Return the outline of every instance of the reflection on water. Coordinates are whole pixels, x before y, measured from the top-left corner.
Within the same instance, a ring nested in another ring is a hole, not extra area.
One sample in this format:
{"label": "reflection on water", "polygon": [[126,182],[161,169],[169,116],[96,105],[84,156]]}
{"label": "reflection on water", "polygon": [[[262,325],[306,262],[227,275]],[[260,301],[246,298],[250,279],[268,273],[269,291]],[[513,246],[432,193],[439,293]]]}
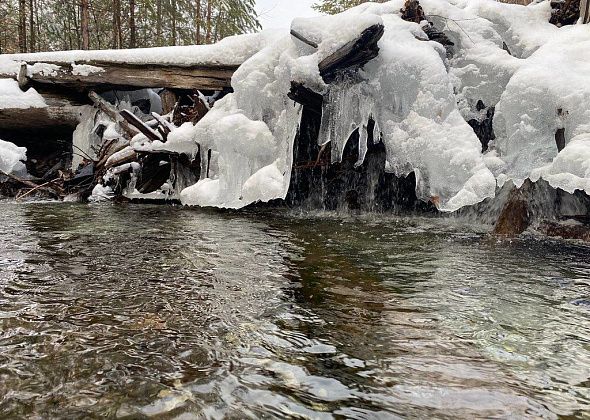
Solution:
{"label": "reflection on water", "polygon": [[45,418],[190,418],[299,417],[303,418],[482,417],[584,417],[590,409],[590,248],[536,240],[500,242],[448,220],[361,217],[353,219],[324,216],[218,213],[167,207],[0,203],[0,411],[2,417]]}

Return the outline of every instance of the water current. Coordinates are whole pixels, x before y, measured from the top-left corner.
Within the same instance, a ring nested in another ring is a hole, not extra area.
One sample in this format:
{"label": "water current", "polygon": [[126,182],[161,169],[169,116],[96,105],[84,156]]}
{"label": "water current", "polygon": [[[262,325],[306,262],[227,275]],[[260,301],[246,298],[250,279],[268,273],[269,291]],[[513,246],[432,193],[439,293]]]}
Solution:
{"label": "water current", "polygon": [[532,237],[510,241],[493,238],[484,229],[450,219],[302,214],[291,211],[214,212],[165,206],[127,205],[96,205],[0,202],[0,418],[159,418],[164,419],[237,418],[590,418],[590,247]]}

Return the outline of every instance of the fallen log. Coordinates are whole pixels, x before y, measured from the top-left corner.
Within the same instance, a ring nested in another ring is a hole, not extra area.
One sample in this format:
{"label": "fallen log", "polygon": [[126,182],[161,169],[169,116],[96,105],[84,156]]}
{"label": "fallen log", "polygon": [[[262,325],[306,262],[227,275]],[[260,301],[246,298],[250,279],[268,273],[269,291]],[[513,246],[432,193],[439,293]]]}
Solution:
{"label": "fallen log", "polygon": [[[38,85],[59,85],[78,90],[82,89],[99,91],[114,90],[132,90],[140,88],[153,88],[160,87],[182,89],[220,90],[231,86],[231,78],[238,66],[191,66],[144,64],[131,64],[94,61],[80,62],[76,64],[50,61],[40,63],[31,61],[26,63],[29,67],[26,73],[26,83],[22,75],[8,74],[0,74],[0,78],[14,78],[21,79],[20,83]],[[42,64],[47,68],[39,71],[32,66]],[[81,64],[88,67],[80,68]]]}
{"label": "fallen log", "polygon": [[41,130],[54,127],[63,127],[74,128],[79,124],[82,113],[83,106],[49,106],[40,108],[16,108],[0,109],[0,130]]}

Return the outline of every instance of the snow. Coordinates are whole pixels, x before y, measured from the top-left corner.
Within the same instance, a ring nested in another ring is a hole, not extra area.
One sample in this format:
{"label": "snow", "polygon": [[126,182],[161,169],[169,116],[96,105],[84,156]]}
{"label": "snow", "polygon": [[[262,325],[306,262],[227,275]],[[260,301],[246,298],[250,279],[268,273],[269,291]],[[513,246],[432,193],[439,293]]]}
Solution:
{"label": "snow", "polygon": [[75,64],[75,62],[72,66],[72,74],[75,75],[84,76],[88,76],[91,74],[101,73],[104,72],[104,69],[100,67],[96,66],[81,64]]}
{"label": "snow", "polygon": [[[167,142],[150,142],[139,134],[121,154],[142,150],[165,150],[195,156],[199,152],[202,164],[200,181],[179,193],[182,203],[191,205],[240,208],[257,201],[266,201],[286,197],[290,182],[294,139],[301,117],[301,107],[287,97],[292,81],[301,82],[325,96],[319,144],[330,143],[332,160],[339,162],[351,133],[359,129],[359,156],[356,165],[362,165],[370,138],[383,142],[386,152],[385,170],[400,176],[415,172],[417,197],[434,203],[441,211],[454,211],[494,196],[507,181],[520,186],[526,179],[547,181],[552,187],[571,192],[582,190],[590,194],[590,27],[583,24],[559,28],[548,23],[550,12],[549,1],[524,6],[500,3],[492,0],[421,0],[421,4],[428,18],[454,42],[451,55],[437,42],[428,41],[422,25],[403,21],[400,16],[403,0],[395,0],[384,3],[365,3],[339,15],[295,20],[291,27],[319,45],[316,49],[290,36],[287,30],[228,38],[212,46],[175,47],[137,50],[40,53],[10,56],[14,60],[78,63],[97,61],[189,65],[212,64],[240,65],[231,80],[234,92],[217,101],[205,117],[195,124],[186,123],[170,132]],[[327,84],[320,77],[318,63],[374,24],[384,24],[385,32],[379,43],[380,54],[356,73]],[[482,154],[480,142],[466,120],[483,120],[489,107],[495,107],[493,126],[496,138]],[[10,97],[34,96],[36,92],[14,92],[16,82],[10,81],[0,92],[12,89]],[[557,129],[564,129],[566,144],[559,152],[555,137]],[[0,69],[18,69],[14,62],[0,57]],[[31,66],[28,71],[54,72],[50,64]],[[367,133],[370,117],[376,122],[375,132]],[[95,72],[96,68],[76,67],[77,72]],[[486,109],[475,108],[480,100]]]}
{"label": "snow", "polygon": [[27,148],[23,147],[19,147],[11,143],[0,139],[0,171],[9,174],[20,176],[26,175],[27,171],[24,162],[26,159]]}
{"label": "snow", "polygon": [[43,98],[32,88],[29,89],[23,92],[16,81],[12,79],[0,79],[0,109],[10,109],[41,108],[47,106]]}
{"label": "snow", "polygon": [[[287,35],[246,61],[235,74],[232,83],[235,93],[224,98],[195,126],[193,141],[201,142],[202,150],[211,149],[218,153],[211,178],[183,191],[181,198],[184,204],[241,207],[258,200],[265,201],[285,196],[289,186],[293,141],[300,115],[300,108],[285,97],[293,79],[326,93],[319,144],[331,142],[333,161],[338,161],[350,134],[357,128],[361,129],[361,151],[367,150],[366,128],[370,115],[374,118],[387,150],[386,169],[399,175],[414,171],[418,177],[418,197],[436,202],[442,210],[451,211],[495,195],[496,181],[481,155],[479,141],[457,109],[451,76],[439,45],[418,39],[426,37],[419,25],[402,21],[397,14],[402,2],[392,2],[384,4],[365,4],[340,15],[294,21],[293,28],[319,44],[317,52]],[[381,50],[378,57],[365,66],[358,78],[338,81],[328,87],[319,79],[318,62],[358,36],[365,28],[376,24],[385,24],[385,34],[379,45]]]}
{"label": "snow", "polygon": [[[10,59],[17,62],[46,62],[71,63],[100,62],[111,63],[177,65],[182,66],[209,65],[240,65],[263,47],[276,35],[276,31],[271,31],[228,37],[215,44],[206,45],[145,48],[122,50],[63,51],[5,55],[5,59]],[[87,68],[79,71],[89,71]]]}

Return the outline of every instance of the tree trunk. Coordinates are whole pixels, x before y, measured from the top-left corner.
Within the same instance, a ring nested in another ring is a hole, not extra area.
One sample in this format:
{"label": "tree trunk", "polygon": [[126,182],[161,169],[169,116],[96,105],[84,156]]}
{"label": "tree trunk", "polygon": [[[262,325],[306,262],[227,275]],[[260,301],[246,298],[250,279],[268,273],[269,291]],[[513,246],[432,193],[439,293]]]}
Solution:
{"label": "tree trunk", "polygon": [[38,1],[40,0],[34,0],[35,8],[35,12],[36,34],[36,41],[35,43],[38,50],[44,50],[42,41],[40,25],[39,18],[39,8]]}
{"label": "tree trunk", "polygon": [[176,29],[176,0],[171,0],[171,11],[172,31],[172,45],[176,45],[177,32]]}
{"label": "tree trunk", "polygon": [[211,43],[211,30],[212,8],[212,4],[213,0],[207,0],[207,10],[206,23],[207,27],[206,32],[206,43],[209,44]]}
{"label": "tree trunk", "polygon": [[157,0],[156,7],[156,38],[157,46],[162,46],[162,0]]}
{"label": "tree trunk", "polygon": [[89,0],[81,0],[81,19],[82,45],[82,50],[89,50]]}
{"label": "tree trunk", "polygon": [[34,0],[29,0],[29,27],[30,33],[29,37],[30,47],[29,51],[31,52],[35,52],[36,48],[36,43],[35,24],[34,17],[35,15]]}
{"label": "tree trunk", "polygon": [[21,53],[27,52],[27,42],[26,7],[26,0],[19,0],[19,16],[18,33],[19,49]]}
{"label": "tree trunk", "polygon": [[136,46],[136,34],[135,11],[135,0],[129,0],[129,24],[130,36],[129,47],[131,48],[135,48]]}
{"label": "tree trunk", "polygon": [[113,0],[113,46],[116,50],[122,48],[122,40],[121,19],[121,7],[120,0]]}
{"label": "tree trunk", "polygon": [[77,49],[81,49],[81,30],[80,25],[79,18],[76,7],[77,1],[72,1],[72,13],[75,32],[75,36],[76,46]]}
{"label": "tree trunk", "polygon": [[195,39],[196,44],[199,45],[201,42],[201,36],[200,32],[201,28],[201,0],[196,0],[195,21],[196,36]]}

